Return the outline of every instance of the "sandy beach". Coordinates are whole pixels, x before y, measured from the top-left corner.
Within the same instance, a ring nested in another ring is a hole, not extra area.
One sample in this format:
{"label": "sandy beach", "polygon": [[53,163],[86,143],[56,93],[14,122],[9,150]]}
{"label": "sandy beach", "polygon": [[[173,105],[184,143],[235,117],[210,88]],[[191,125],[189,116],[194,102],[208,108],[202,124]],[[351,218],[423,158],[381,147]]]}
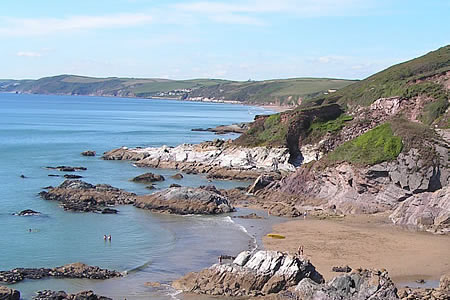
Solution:
{"label": "sandy beach", "polygon": [[348,265],[353,268],[386,268],[394,281],[399,284],[410,282],[417,279],[438,280],[442,274],[450,272],[450,236],[443,236],[422,232],[415,232],[393,226],[385,215],[357,215],[333,220],[301,219],[278,224],[273,227],[273,233],[283,234],[286,239],[272,239],[267,236],[263,238],[264,245],[267,249],[293,252],[297,251],[299,245],[304,245],[304,254],[327,280],[339,274],[331,271],[332,266],[343,266]]}

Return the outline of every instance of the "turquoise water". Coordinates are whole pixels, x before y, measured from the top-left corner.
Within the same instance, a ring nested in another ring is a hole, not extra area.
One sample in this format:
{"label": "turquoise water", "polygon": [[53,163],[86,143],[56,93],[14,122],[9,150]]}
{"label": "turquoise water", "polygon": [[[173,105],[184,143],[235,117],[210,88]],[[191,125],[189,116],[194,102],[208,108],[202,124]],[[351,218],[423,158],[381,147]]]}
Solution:
{"label": "turquoise water", "polygon": [[[163,175],[168,179],[158,185],[159,190],[175,182],[183,185],[196,186],[210,184],[203,176],[187,175],[180,181],[168,178],[174,171],[136,168],[127,162],[101,160],[99,155],[95,157],[82,157],[79,152],[89,149],[100,153],[122,146],[148,146],[175,145],[186,142],[195,143],[216,138],[214,134],[206,132],[191,132],[192,128],[207,127],[252,120],[255,114],[269,113],[260,108],[235,105],[175,101],[94,97],[0,94],[1,115],[0,122],[0,196],[0,271],[18,267],[52,267],[77,261],[130,273],[125,278],[104,281],[80,280],[55,280],[27,281],[14,285],[28,299],[38,289],[63,289],[72,293],[89,288],[114,298],[141,299],[169,299],[169,289],[156,291],[143,284],[148,281],[158,281],[167,283],[187,272],[200,269],[214,263],[219,254],[232,254],[252,246],[253,239],[226,216],[210,217],[186,217],[158,215],[129,206],[122,206],[118,215],[65,212],[54,202],[42,200],[37,194],[46,186],[60,184],[64,178],[47,176],[60,171],[44,169],[45,166],[67,165],[87,167],[87,171],[77,172],[89,183],[106,183],[140,194],[149,193],[145,186],[128,181],[135,176],[150,170]],[[248,184],[248,182],[214,181],[215,186],[225,188]],[[43,215],[21,217],[12,215],[24,209],[38,210]],[[103,242],[103,234],[112,234],[112,242]],[[236,135],[228,135],[224,138],[232,138]]]}

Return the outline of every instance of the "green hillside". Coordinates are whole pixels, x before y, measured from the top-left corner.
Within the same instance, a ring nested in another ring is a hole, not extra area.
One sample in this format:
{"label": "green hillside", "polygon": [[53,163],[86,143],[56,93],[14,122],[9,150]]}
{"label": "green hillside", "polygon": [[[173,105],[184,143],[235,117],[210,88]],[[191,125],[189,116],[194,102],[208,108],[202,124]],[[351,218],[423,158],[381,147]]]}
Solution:
{"label": "green hillside", "polygon": [[36,80],[0,80],[0,91],[7,92],[46,94],[90,95],[107,96],[138,97],[148,98],[153,97],[185,99],[209,98],[210,99],[239,101],[245,103],[256,103],[265,104],[269,103],[286,104],[297,104],[299,98],[308,99],[328,91],[330,89],[339,89],[353,82],[348,80],[319,78],[301,78],[277,80],[239,82],[216,79],[202,79],[180,80],[156,79],[122,78],[111,77],[107,78],[98,78],[70,75],[61,75],[43,78]]}
{"label": "green hillside", "polygon": [[339,79],[317,78],[294,78],[292,79],[257,81],[239,82],[227,82],[217,85],[206,86],[193,91],[191,97],[200,97],[200,96],[218,99],[240,101],[244,101],[250,103],[271,103],[281,105],[296,105],[303,101],[317,96],[322,95],[330,90],[338,90],[356,81]]}
{"label": "green hillside", "polygon": [[450,71],[450,45],[448,45],[422,56],[403,63],[398,64],[388,68],[365,79],[344,88],[331,95],[316,97],[313,101],[317,104],[325,102],[336,102],[345,106],[361,105],[365,106],[369,105],[379,98],[397,96],[408,98],[421,94],[426,94],[441,99],[448,98],[448,92],[445,91],[440,84],[433,82],[420,82],[424,79]]}

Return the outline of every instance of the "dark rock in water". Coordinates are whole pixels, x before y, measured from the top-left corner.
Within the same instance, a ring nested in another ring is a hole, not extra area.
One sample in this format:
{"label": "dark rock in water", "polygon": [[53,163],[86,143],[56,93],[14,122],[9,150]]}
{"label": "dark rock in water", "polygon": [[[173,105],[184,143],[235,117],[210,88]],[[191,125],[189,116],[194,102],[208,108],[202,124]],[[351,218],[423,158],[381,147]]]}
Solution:
{"label": "dark rock in water", "polygon": [[233,216],[233,218],[251,219],[264,219],[264,217],[260,216],[255,213],[251,213],[247,215],[237,216]]}
{"label": "dark rock in water", "polygon": [[19,300],[20,298],[20,292],[16,290],[9,288],[5,286],[0,286],[0,299],[3,300]]}
{"label": "dark rock in water", "polygon": [[165,179],[162,175],[156,174],[149,172],[135,177],[135,178],[132,179],[132,181],[142,183],[149,183],[159,181],[164,181]]}
{"label": "dark rock in water", "polygon": [[41,188],[43,189],[51,189],[54,187],[52,186],[47,186],[45,187]]}
{"label": "dark rock in water", "polygon": [[59,177],[62,175],[52,174],[47,175],[50,177]]}
{"label": "dark rock in water", "polygon": [[39,215],[41,213],[30,209],[25,209],[27,210],[23,210],[16,215],[21,216]]}
{"label": "dark rock in water", "polygon": [[42,291],[38,291],[34,297],[32,298],[35,300],[91,300],[112,300],[112,299],[104,296],[100,296],[96,294],[91,290],[87,291],[83,291],[75,294],[67,294],[67,293],[63,291],[58,291],[44,290]]}
{"label": "dark rock in water", "polygon": [[335,272],[343,272],[348,273],[352,271],[352,269],[348,266],[343,267],[339,266],[334,266],[336,267],[332,267],[332,271]]}
{"label": "dark rock in water", "polygon": [[88,169],[85,167],[79,167],[63,166],[51,167],[47,166],[46,169],[54,170],[58,170],[63,172],[67,172],[84,171]]}
{"label": "dark rock in water", "polygon": [[415,283],[424,284],[427,282],[423,279],[419,279],[415,281],[417,282]]}
{"label": "dark rock in water", "polygon": [[0,271],[0,282],[4,282],[10,284],[19,282],[25,279],[40,279],[49,277],[64,278],[74,278],[97,279],[106,279],[123,276],[118,272],[100,268],[96,266],[91,266],[81,263],[72,263],[60,267],[52,268],[18,268],[8,271]]}
{"label": "dark rock in water", "polygon": [[104,214],[114,214],[118,213],[118,210],[110,208],[104,208],[101,213]]}
{"label": "dark rock in water", "polygon": [[176,179],[181,179],[185,177],[180,173],[178,173],[176,174],[171,176],[171,178]]}
{"label": "dark rock in water", "polygon": [[189,292],[219,296],[241,297],[274,294],[278,293],[291,287],[295,287],[301,280],[306,278],[317,284],[322,283],[323,279],[322,275],[318,273],[310,262],[302,257],[289,255],[278,251],[260,251],[253,253],[249,251],[245,251],[240,253],[232,263],[228,263],[216,264],[199,272],[190,273],[173,282],[173,287],[184,291]]}
{"label": "dark rock in water", "polygon": [[172,184],[168,187],[172,188],[175,187],[181,187],[181,185],[177,184]]}
{"label": "dark rock in water", "polygon": [[96,154],[96,152],[91,150],[89,150],[81,152],[81,155],[84,156],[95,156]]}
{"label": "dark rock in water", "polygon": [[84,177],[80,175],[78,175],[70,174],[66,174],[65,173],[64,178],[69,179],[79,179]]}
{"label": "dark rock in water", "polygon": [[26,176],[22,174],[21,176],[20,174],[20,178],[28,178]]}
{"label": "dark rock in water", "polygon": [[147,189],[152,190],[156,188],[155,185],[151,184],[151,185],[146,186]]}
{"label": "dark rock in water", "polygon": [[217,214],[230,212],[234,210],[227,198],[215,192],[208,191],[200,188],[182,187],[173,187],[150,195],[138,196],[136,198],[135,206],[139,208],[147,209],[157,212],[159,212],[185,215],[188,214]]}
{"label": "dark rock in water", "polygon": [[80,180],[66,180],[59,186],[39,193],[41,197],[46,200],[52,200],[59,201],[61,205],[65,210],[69,210],[87,212],[102,212],[105,207],[117,205],[131,204],[135,203],[136,195],[106,184],[93,185]]}

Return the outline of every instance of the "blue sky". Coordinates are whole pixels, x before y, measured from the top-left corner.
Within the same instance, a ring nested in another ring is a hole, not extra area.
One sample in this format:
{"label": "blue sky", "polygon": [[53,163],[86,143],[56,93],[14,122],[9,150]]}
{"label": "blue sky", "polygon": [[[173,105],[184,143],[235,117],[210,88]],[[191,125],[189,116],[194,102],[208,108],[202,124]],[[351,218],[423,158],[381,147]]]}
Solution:
{"label": "blue sky", "polygon": [[93,76],[152,77],[176,79],[199,78],[219,78],[239,80],[302,77],[364,78],[393,64],[416,57],[450,43],[450,0],[410,0],[219,0],[215,1],[189,0],[95,0],[38,0],[0,1],[0,78],[36,78],[61,74],[75,74]]}

